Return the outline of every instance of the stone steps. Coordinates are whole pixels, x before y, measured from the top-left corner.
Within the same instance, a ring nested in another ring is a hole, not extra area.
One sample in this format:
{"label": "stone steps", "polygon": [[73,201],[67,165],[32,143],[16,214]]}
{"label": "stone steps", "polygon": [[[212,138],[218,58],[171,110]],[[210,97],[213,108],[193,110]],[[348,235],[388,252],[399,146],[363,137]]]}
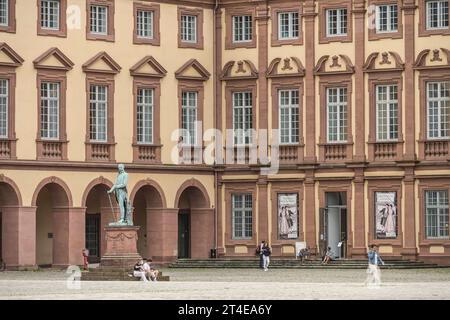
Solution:
{"label": "stone steps", "polygon": [[[282,259],[272,258],[270,264],[270,268],[281,269],[281,268],[292,269],[296,268],[303,269],[312,269],[316,268],[325,269],[363,269],[367,268],[367,260],[358,260],[344,259],[332,261],[326,265],[322,265],[320,260],[311,260],[307,261],[302,264],[300,260],[290,259]],[[184,259],[180,259],[169,265],[169,268],[259,268],[259,259],[221,259],[202,259],[196,260]],[[398,260],[386,260],[384,266],[381,266],[382,269],[411,269],[434,268],[441,267],[435,264],[425,263],[420,261]]]}

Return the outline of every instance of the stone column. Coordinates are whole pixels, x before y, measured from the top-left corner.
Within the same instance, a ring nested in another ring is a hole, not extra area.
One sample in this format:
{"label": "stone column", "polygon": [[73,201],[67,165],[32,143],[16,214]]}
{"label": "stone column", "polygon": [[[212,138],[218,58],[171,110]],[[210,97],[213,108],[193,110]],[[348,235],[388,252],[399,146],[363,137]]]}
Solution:
{"label": "stone column", "polygon": [[304,3],[303,14],[303,18],[305,22],[305,75],[304,79],[305,85],[305,106],[303,109],[305,113],[305,119],[304,123],[305,127],[305,155],[304,162],[315,162],[316,160],[315,111],[315,79],[314,75],[315,59],[315,19],[316,15],[315,8],[315,4],[314,0],[308,0]]}
{"label": "stone column", "polygon": [[[415,0],[404,0],[403,4],[404,22],[405,63],[404,78],[404,86],[405,100],[403,109],[405,114],[404,133],[405,131],[405,149],[403,157],[403,161],[413,161],[416,159],[415,148],[415,114],[414,110],[415,106],[415,80],[413,67],[415,60],[415,11],[417,7],[415,4]],[[406,197],[405,202],[414,201],[407,198]]]}
{"label": "stone column", "polygon": [[8,270],[15,270],[25,268],[32,268],[36,267],[36,207],[3,206],[2,209],[2,252],[4,261]]}
{"label": "stone column", "polygon": [[212,227],[214,220],[214,209],[204,208],[197,209],[191,209],[191,223],[190,227],[191,237],[190,236],[191,244],[191,259],[205,259],[209,258],[210,254],[210,249],[214,249],[214,231]]}
{"label": "stone column", "polygon": [[176,260],[178,255],[177,249],[178,245],[178,209],[160,208],[157,209],[147,208],[147,247],[149,251],[149,257],[152,257],[153,261],[159,263],[167,263]]}
{"label": "stone column", "polygon": [[[266,77],[266,72],[268,65],[268,21],[269,17],[268,12],[268,8],[266,3],[262,3],[257,8],[256,19],[258,23],[258,42],[257,46],[258,52],[258,107],[259,105],[258,114],[259,123],[258,125],[258,129],[268,129],[268,81]],[[254,124],[254,128],[256,128],[256,124]]]}
{"label": "stone column", "polygon": [[[347,232],[348,235],[353,234],[354,239],[353,246],[351,252],[351,258],[365,258],[366,254],[365,231],[365,210],[364,201],[365,197],[364,188],[364,167],[359,167],[355,168],[354,189],[354,209],[354,230],[351,232]],[[347,212],[347,217],[351,217],[351,212]],[[373,214],[370,211],[369,214]]]}
{"label": "stone column", "polygon": [[406,166],[405,169],[405,176],[403,180],[404,184],[405,205],[404,212],[404,241],[403,248],[401,253],[403,258],[410,260],[415,260],[417,256],[416,239],[415,211],[415,199],[414,176],[414,166]]}
{"label": "stone column", "polygon": [[85,208],[63,207],[54,207],[52,211],[53,215],[53,266],[83,265],[82,250],[85,246]]}
{"label": "stone column", "polygon": [[261,176],[257,182],[258,192],[258,212],[256,213],[258,216],[258,236],[256,239],[254,236],[256,246],[256,240],[258,240],[258,243],[263,240],[269,241],[269,237],[268,220],[268,208],[267,204],[268,194],[268,183],[266,177]]}
{"label": "stone column", "polygon": [[355,85],[354,89],[355,95],[355,105],[354,109],[355,121],[355,135],[354,139],[355,143],[354,154],[354,161],[359,162],[364,162],[366,158],[365,153],[366,136],[365,133],[365,88],[363,68],[365,61],[365,31],[367,27],[365,23],[365,15],[366,11],[365,6],[365,0],[355,0],[353,11],[354,21],[355,67],[355,76],[354,74]]}
{"label": "stone column", "polygon": [[306,245],[310,247],[312,253],[315,253],[317,249],[316,236],[316,220],[315,216],[316,210],[315,205],[315,191],[314,170],[306,170],[306,175],[304,183],[304,190],[305,212],[304,211],[305,218],[305,228],[304,226],[305,233],[305,237]]}

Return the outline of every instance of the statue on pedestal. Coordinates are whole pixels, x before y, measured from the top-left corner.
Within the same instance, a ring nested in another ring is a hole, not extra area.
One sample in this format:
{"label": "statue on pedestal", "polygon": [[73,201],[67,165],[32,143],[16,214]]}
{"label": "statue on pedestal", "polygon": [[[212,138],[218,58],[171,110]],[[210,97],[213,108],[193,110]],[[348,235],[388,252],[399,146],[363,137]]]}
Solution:
{"label": "statue on pedestal", "polygon": [[107,192],[110,202],[112,211],[114,215],[114,219],[116,219],[110,196],[110,194],[114,192],[117,201],[119,206],[120,213],[120,217],[119,221],[116,221],[109,224],[111,226],[120,226],[133,225],[131,208],[131,204],[128,200],[127,188],[128,180],[128,175],[125,171],[125,166],[122,164],[118,164],[118,175],[115,183],[111,189]]}

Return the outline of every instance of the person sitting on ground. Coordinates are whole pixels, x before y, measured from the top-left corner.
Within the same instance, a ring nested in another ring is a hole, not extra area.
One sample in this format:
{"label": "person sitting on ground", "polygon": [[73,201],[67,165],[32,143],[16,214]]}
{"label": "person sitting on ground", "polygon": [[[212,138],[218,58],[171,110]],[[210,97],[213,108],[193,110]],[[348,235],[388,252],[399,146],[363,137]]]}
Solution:
{"label": "person sitting on ground", "polygon": [[147,282],[146,271],[145,273],[143,266],[144,262],[145,261],[141,260],[134,265],[133,272],[133,276],[139,278],[140,278],[141,281]]}
{"label": "person sitting on ground", "polygon": [[334,256],[334,254],[331,250],[331,247],[328,247],[326,252],[325,255],[324,260],[323,258],[322,264],[328,264],[329,261],[333,260]]}
{"label": "person sitting on ground", "polygon": [[303,261],[305,261],[309,259],[310,253],[310,248],[309,246],[305,248],[303,254]]}
{"label": "person sitting on ground", "polygon": [[150,259],[149,258],[148,263],[150,267],[150,270],[148,274],[151,281],[157,282],[157,279],[159,274],[159,270],[155,269],[152,265],[152,259]]}

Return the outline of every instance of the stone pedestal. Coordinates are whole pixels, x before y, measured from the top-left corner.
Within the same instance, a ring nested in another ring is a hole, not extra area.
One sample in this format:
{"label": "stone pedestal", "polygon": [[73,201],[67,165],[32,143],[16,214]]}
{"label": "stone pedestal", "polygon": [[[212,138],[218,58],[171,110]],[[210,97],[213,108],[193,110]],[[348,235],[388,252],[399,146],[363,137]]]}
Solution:
{"label": "stone pedestal", "polygon": [[137,233],[140,228],[139,226],[109,226],[105,227],[106,249],[105,253],[102,257],[100,263],[102,267],[114,267],[129,268],[131,269],[138,260],[142,259],[137,250],[137,241],[138,237]]}

